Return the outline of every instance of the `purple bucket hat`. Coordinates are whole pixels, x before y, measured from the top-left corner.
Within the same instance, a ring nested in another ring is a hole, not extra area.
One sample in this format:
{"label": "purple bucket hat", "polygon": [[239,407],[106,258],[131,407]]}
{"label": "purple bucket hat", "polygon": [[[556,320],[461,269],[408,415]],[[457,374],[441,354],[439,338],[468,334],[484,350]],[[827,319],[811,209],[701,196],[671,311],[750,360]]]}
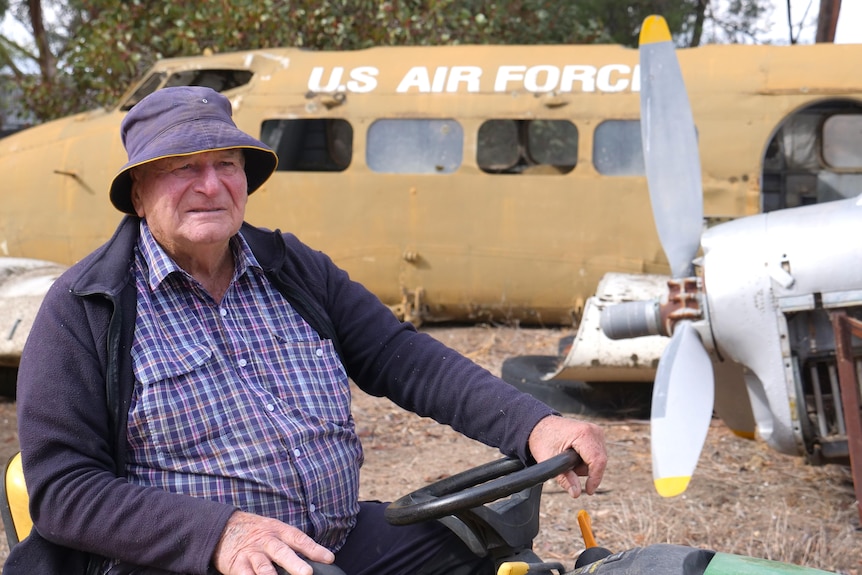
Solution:
{"label": "purple bucket hat", "polygon": [[267,145],[238,129],[233,121],[230,101],[223,95],[209,88],[190,86],[164,88],[148,95],[135,105],[121,123],[121,137],[128,156],[128,161],[114,178],[110,191],[111,202],[120,211],[134,215],[135,211],[131,201],[131,183],[130,170],[137,166],[167,157],[188,155],[208,151],[239,148],[245,151],[245,170],[247,177],[249,194],[256,190],[271,176],[277,165],[277,156]]}

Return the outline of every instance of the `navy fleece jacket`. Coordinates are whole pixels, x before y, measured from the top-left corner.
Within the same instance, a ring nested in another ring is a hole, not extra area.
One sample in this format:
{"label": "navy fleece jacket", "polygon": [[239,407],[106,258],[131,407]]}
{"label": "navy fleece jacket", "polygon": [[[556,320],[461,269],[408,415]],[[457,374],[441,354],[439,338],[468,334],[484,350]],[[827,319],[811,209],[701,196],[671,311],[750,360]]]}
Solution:
{"label": "navy fleece jacket", "polygon": [[[129,484],[124,478],[126,420],[134,382],[130,356],[135,314],[135,291],[130,269],[139,227],[139,218],[128,216],[121,223],[111,240],[65,273],[53,284],[35,320],[21,359],[18,383],[19,436],[35,531],[12,550],[3,574],[83,573],[90,553],[181,573],[206,574],[216,545],[233,506]],[[407,323],[399,322],[385,305],[322,254],[289,235],[244,225],[241,232],[275,286],[324,339],[333,339],[350,378],[366,393],[389,398],[401,407],[451,426],[458,432],[528,461],[527,439],[535,424],[553,411]]]}

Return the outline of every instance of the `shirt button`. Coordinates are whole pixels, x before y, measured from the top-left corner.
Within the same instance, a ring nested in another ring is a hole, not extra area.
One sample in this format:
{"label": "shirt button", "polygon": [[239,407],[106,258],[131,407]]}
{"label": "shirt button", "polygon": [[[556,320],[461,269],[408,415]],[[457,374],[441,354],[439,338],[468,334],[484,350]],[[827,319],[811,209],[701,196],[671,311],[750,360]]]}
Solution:
{"label": "shirt button", "polygon": [[244,367],[246,366],[248,362],[244,359],[240,359],[238,363],[240,367]]}
{"label": "shirt button", "polygon": [[321,349],[317,349],[316,352],[317,357],[322,357],[323,355],[323,350]]}
{"label": "shirt button", "polygon": [[310,504],[309,507],[309,512],[313,513],[316,511],[316,507],[314,504]]}
{"label": "shirt button", "polygon": [[223,308],[220,308],[219,312],[222,317],[224,317],[226,316],[228,312],[227,309]]}
{"label": "shirt button", "polygon": [[301,453],[301,450],[297,448],[293,450],[293,453],[295,457],[300,457]]}
{"label": "shirt button", "polygon": [[271,412],[272,412],[275,410],[275,406],[271,403],[266,405],[266,409]]}

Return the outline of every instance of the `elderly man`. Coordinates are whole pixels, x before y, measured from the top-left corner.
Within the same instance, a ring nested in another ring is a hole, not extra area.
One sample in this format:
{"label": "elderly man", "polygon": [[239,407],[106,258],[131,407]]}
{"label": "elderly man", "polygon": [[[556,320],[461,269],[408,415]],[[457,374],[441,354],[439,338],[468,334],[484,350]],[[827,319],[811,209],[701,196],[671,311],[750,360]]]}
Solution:
{"label": "elderly man", "polygon": [[295,575],[311,574],[310,562],[335,563],[349,575],[364,573],[494,573],[491,560],[477,558],[438,522],[396,528],[383,521],[383,503],[357,501],[362,450],[350,411],[349,377],[365,392],[383,397],[524,460],[545,460],[573,446],[585,464],[558,479],[575,498],[582,491],[578,475],[586,475],[585,492],[595,492],[607,463],[602,432],[596,425],[564,418],[413,327],[396,319],[387,307],[322,254],[300,243],[294,236],[253,227],[243,221],[247,198],[271,176],[278,159],[267,146],[235,127],[228,99],[208,88],[182,87],[161,89],[142,100],[127,115],[120,130],[129,158],[109,190],[113,205],[127,214],[110,240],[59,278],[45,299],[21,359],[18,392],[20,443],[35,529],[13,550],[3,573],[198,574],[275,575],[277,566]]}

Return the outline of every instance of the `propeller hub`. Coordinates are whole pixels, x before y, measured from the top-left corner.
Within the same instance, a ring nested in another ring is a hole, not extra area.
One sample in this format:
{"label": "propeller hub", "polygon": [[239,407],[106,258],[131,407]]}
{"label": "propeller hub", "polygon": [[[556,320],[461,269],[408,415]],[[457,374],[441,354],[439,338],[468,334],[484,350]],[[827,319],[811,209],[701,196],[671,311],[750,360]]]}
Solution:
{"label": "propeller hub", "polygon": [[698,276],[678,279],[669,279],[668,284],[668,300],[659,306],[659,310],[663,334],[672,335],[677,323],[681,321],[696,321],[704,318],[704,314],[701,304],[703,297],[702,281]]}

